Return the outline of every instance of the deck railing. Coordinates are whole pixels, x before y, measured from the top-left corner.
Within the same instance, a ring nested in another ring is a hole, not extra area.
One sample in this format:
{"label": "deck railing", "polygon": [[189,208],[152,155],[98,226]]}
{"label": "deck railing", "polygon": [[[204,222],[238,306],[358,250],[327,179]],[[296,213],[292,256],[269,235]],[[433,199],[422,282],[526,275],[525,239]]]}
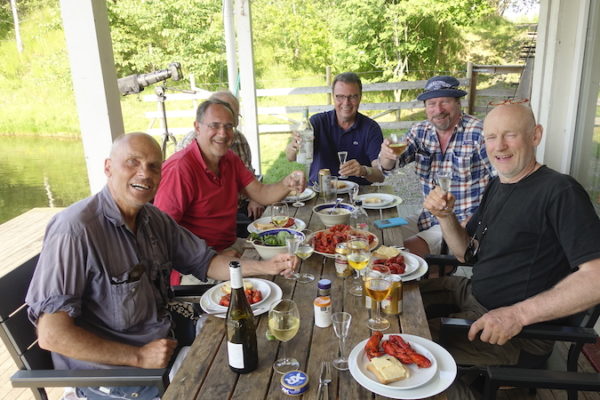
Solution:
{"label": "deck railing", "polygon": [[[486,104],[493,100],[510,98],[516,96],[516,87],[477,89],[479,77],[484,74],[522,74],[526,65],[477,65],[468,63],[466,77],[458,78],[461,85],[465,87],[468,94],[462,103],[466,113],[484,115],[487,111]],[[279,124],[267,123],[260,123],[258,131],[262,134],[269,133],[290,132],[297,121],[290,115],[300,115],[307,107],[310,114],[330,110],[332,104],[307,104],[290,106],[259,106],[257,110],[259,116],[270,116],[280,119],[284,122]],[[390,121],[388,116],[384,122],[381,117],[394,113],[400,110],[418,110],[423,109],[423,102],[415,100],[408,101],[380,102],[361,102],[360,110],[365,111],[380,124],[382,129],[400,130],[409,128],[416,121],[408,120],[399,120],[397,115]],[[195,87],[192,82],[191,93],[173,93],[168,95],[166,100],[168,104],[166,114],[167,120],[174,118],[194,118],[197,103],[207,98],[212,92]],[[256,94],[257,98],[319,94],[330,94],[330,84],[322,86],[286,88],[257,89]],[[426,80],[391,82],[363,84],[363,92],[387,92],[392,91],[396,93],[405,90],[419,90],[424,87]],[[155,121],[161,121],[163,117],[159,107],[159,111],[146,112],[145,117],[151,120],[151,127],[146,131],[151,134],[161,134],[164,130],[162,122],[160,128],[151,128]],[[169,123],[169,132],[176,135],[189,132],[191,128],[191,123],[184,127],[171,127],[172,123]],[[186,101],[193,106],[183,109],[172,109],[172,102]],[[142,98],[146,102],[157,102],[157,97],[153,95],[147,95]]]}

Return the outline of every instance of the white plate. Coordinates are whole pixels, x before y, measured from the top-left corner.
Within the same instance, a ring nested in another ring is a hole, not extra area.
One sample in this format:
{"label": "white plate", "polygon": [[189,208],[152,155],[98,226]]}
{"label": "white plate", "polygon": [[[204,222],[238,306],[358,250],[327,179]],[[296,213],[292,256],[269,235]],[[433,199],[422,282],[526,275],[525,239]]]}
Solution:
{"label": "white plate", "polygon": [[[395,207],[402,203],[404,201],[399,197],[394,195],[386,194],[384,195],[388,196],[392,196],[393,199],[391,203],[382,206],[378,204],[379,205],[375,205],[373,204],[367,205],[363,204],[364,209],[374,209],[378,210],[390,208]],[[363,196],[367,196],[369,195],[365,195]]]}
{"label": "white plate", "polygon": [[[344,180],[338,180],[338,185],[337,194],[346,194],[350,192],[355,186],[358,186],[358,184],[352,181]],[[315,187],[311,188],[317,192],[321,191],[317,188]],[[343,184],[345,184],[346,185],[342,187],[338,187]]]}
{"label": "white plate", "polygon": [[411,342],[425,346],[431,353],[438,363],[438,370],[434,377],[428,382],[418,387],[411,389],[384,388],[376,385],[369,379],[363,378],[359,372],[356,360],[359,352],[362,349],[357,346],[353,349],[349,357],[349,369],[353,377],[360,385],[373,392],[380,395],[396,399],[404,399],[406,400],[426,398],[440,393],[449,387],[456,377],[457,368],[454,360],[450,354],[443,348],[437,344],[429,340],[417,336],[401,334],[401,336]]}
{"label": "white plate", "polygon": [[428,269],[428,265],[426,261],[417,255],[411,254],[411,256],[417,259],[419,264],[419,266],[416,271],[410,274],[404,275],[402,277],[402,282],[406,282],[418,279],[425,275],[427,273]]}
{"label": "white plate", "polygon": [[[267,224],[271,222],[271,217],[263,217],[254,221],[247,226],[248,232],[253,233],[259,233],[267,229],[264,229],[259,229],[256,224]],[[303,231],[306,227],[306,223],[300,219],[294,217],[294,225],[287,227],[287,228],[299,231]],[[268,229],[272,229],[276,228],[274,225],[270,228],[266,228]]]}
{"label": "white plate", "polygon": [[414,273],[418,269],[420,265],[420,261],[416,256],[409,252],[404,251],[400,251],[400,255],[404,257],[405,268],[405,272],[401,274],[396,274],[403,278]]}
{"label": "white plate", "polygon": [[[370,209],[377,209],[384,208],[394,202],[395,196],[390,194],[380,193],[370,193],[366,194],[358,195],[357,199],[363,201],[363,208]],[[380,202],[370,203],[366,201],[370,199],[376,199]]]}
{"label": "white plate", "polygon": [[[258,302],[251,305],[252,309],[256,308],[265,302],[265,301],[269,296],[271,292],[271,288],[269,284],[267,284],[268,281],[259,279],[251,278],[245,278],[244,281],[249,281],[253,285],[253,289],[261,290],[260,291],[262,295],[262,300]],[[208,291],[210,299],[216,308],[222,308],[225,310],[228,308],[220,305],[218,305],[223,295],[225,294],[222,289],[227,282],[223,282],[215,286]]]}
{"label": "white plate", "polygon": [[[357,231],[363,234],[367,234],[372,235],[374,239],[370,243],[370,250],[372,251],[376,249],[378,247],[379,243],[378,237],[372,233],[364,231],[359,230]],[[330,258],[335,258],[335,253],[329,253],[319,252],[315,248],[314,253]],[[309,235],[308,234],[307,241],[308,241],[314,237],[317,233],[322,232],[328,231],[330,229],[324,229],[326,230],[321,230],[314,232]]]}
{"label": "white plate", "polygon": [[[301,201],[305,201],[313,198],[317,194],[312,189],[307,187],[300,195],[298,200]],[[294,196],[287,196],[283,201],[285,202],[292,203],[296,201],[298,197]]]}
{"label": "white plate", "polygon": [[[272,304],[273,304],[281,299],[283,294],[281,288],[273,282],[262,279],[255,279],[266,283],[270,288],[270,295],[261,302],[260,306],[254,306],[252,307],[255,317],[268,311]],[[216,288],[216,286],[205,293],[200,300],[200,305],[203,310],[208,313],[220,313],[215,315],[217,318],[225,318],[225,313],[227,308],[220,306],[212,301],[210,291]]]}
{"label": "white plate", "polygon": [[[371,380],[373,385],[374,384],[384,389],[411,389],[423,385],[434,377],[438,368],[436,359],[426,346],[410,340],[409,335],[396,334],[401,336],[404,340],[410,344],[414,350],[428,358],[433,364],[427,368],[418,368],[415,364],[405,365],[409,372],[408,378],[387,385],[379,382],[374,374],[366,368],[369,361],[363,348],[369,339],[366,339],[357,345],[358,351],[356,354],[356,359],[352,359],[352,354],[350,357],[351,362],[356,362],[358,367],[357,372],[364,378]],[[386,333],[383,337],[382,341],[388,339],[390,335]]]}

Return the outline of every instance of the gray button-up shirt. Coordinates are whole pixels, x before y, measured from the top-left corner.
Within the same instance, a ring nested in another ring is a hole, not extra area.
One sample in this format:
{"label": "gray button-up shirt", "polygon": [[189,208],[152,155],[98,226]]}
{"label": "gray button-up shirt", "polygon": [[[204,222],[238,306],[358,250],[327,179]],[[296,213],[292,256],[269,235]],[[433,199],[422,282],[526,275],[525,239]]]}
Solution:
{"label": "gray button-up shirt", "polygon": [[[167,215],[152,205],[144,205],[137,217],[137,234],[129,231],[107,187],[102,191],[67,208],[52,219],[47,228],[39,261],[26,298],[31,321],[35,324],[42,313],[67,312],[75,321],[77,325],[104,338],[134,345],[143,345],[153,340],[170,336],[171,320],[165,307],[168,297],[169,275],[172,267],[183,274],[191,274],[205,281],[209,263],[216,253],[205,242],[177,224]],[[82,369],[110,367],[73,359],[54,353],[53,359],[56,369]]]}

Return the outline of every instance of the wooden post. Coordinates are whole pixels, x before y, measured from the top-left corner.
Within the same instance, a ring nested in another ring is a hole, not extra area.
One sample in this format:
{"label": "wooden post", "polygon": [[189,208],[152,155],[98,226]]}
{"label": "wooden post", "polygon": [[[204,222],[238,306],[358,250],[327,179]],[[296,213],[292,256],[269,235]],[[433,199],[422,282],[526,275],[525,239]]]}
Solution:
{"label": "wooden post", "polygon": [[[326,70],[326,85],[329,87],[331,87],[332,81],[331,71],[331,67],[327,65]],[[330,105],[332,104],[332,93],[330,92],[328,92],[327,97],[327,104]]]}
{"label": "wooden post", "polygon": [[467,67],[467,78],[469,79],[468,98],[468,103],[467,114],[472,115],[474,114],[476,96],[477,78],[477,73],[474,67],[472,62],[468,62]]}

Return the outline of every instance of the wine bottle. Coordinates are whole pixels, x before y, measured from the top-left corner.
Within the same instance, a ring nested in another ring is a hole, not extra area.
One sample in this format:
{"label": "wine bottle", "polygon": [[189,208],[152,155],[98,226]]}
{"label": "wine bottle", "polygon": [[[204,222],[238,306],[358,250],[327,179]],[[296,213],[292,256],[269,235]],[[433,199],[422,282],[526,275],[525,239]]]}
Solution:
{"label": "wine bottle", "polygon": [[230,301],[225,320],[226,324],[228,359],[229,365],[232,371],[242,374],[254,371],[258,365],[258,355],[256,331],[252,309],[245,295],[242,276],[241,265],[238,261],[231,261],[229,265],[230,271],[231,294]]}
{"label": "wine bottle", "polygon": [[307,106],[304,110],[302,119],[301,120],[297,127],[297,130],[301,137],[301,144],[300,148],[298,152],[296,162],[303,164],[311,164],[313,160],[313,153],[314,131],[311,123],[310,122],[308,108]]}

